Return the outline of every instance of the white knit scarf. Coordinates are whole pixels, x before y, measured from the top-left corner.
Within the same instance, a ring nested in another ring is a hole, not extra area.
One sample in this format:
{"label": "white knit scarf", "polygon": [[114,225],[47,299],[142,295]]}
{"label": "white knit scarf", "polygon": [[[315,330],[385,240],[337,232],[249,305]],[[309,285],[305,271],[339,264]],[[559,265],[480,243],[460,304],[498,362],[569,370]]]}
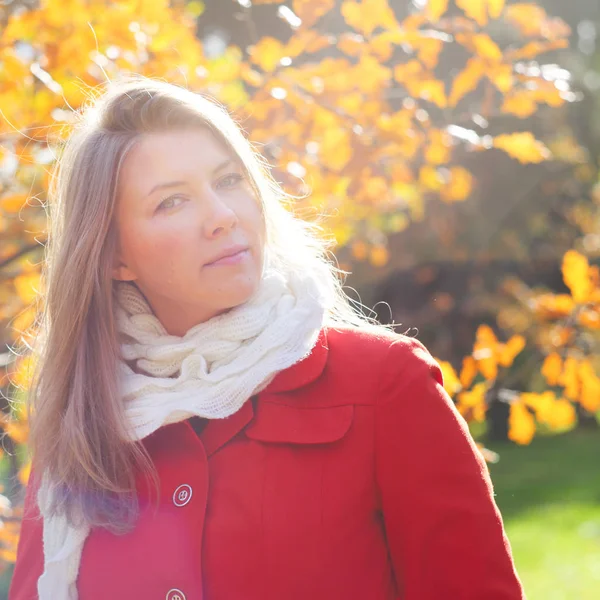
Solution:
{"label": "white knit scarf", "polygon": [[[120,282],[117,293],[116,319],[122,338],[122,361],[120,365],[120,380],[127,427],[131,440],[141,440],[162,426],[196,416],[213,419],[231,416],[254,394],[264,388],[276,374],[306,357],[314,347],[333,297],[325,267],[316,266],[310,272],[290,269],[287,273],[266,268],[257,293],[244,304],[191,328],[182,338],[168,334],[136,286]],[[89,533],[89,527],[71,527],[61,515],[43,518],[44,571],[38,582],[39,600],[78,600],[76,582],[84,543]],[[48,476],[44,474],[38,495],[38,504],[43,517],[47,514],[50,498]],[[125,361],[134,361],[138,372],[130,368]]]}

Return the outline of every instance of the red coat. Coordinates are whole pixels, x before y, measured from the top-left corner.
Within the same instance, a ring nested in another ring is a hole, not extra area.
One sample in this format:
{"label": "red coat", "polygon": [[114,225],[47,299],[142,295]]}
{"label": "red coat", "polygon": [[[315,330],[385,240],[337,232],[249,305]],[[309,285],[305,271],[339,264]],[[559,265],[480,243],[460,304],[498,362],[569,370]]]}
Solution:
{"label": "red coat", "polygon": [[[518,600],[524,597],[493,495],[487,468],[442,384],[441,370],[423,345],[414,339],[346,330],[328,330],[307,359],[279,374],[267,388],[228,419],[210,421],[198,437],[188,420],[165,426],[144,440],[162,478],[160,510],[155,513],[143,485],[137,486],[143,511],[134,532],[119,536],[95,529],[85,542],[77,584],[80,600],[456,600]],[[42,566],[42,522],[24,519],[9,600],[33,600]],[[25,507],[29,515],[36,515],[31,485]]]}

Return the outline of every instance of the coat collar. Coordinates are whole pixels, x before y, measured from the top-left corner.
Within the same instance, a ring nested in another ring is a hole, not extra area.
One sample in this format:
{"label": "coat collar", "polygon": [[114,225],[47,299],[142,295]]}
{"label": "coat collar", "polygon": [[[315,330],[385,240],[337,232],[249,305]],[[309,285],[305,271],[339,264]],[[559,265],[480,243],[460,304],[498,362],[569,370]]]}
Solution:
{"label": "coat collar", "polygon": [[[254,420],[252,428],[255,436],[265,436],[265,442],[277,435],[272,430],[278,426],[282,429],[278,436],[285,436],[283,430],[294,426],[290,421],[293,415],[288,414],[292,408],[286,412],[285,407],[278,412],[286,413],[276,417],[271,409],[263,406],[266,398],[271,399],[273,395],[280,394],[301,388],[316,380],[323,373],[328,357],[328,349],[326,328],[320,331],[317,341],[310,354],[304,359],[279,373],[275,377],[263,391],[259,393],[256,400],[257,408],[255,412],[254,401],[248,401],[234,414],[224,419],[212,419],[207,423],[200,436],[208,456],[214,453]],[[312,429],[314,438],[314,428],[307,423],[307,430]],[[326,425],[326,430],[331,431],[331,425]],[[186,423],[190,430],[191,425]]]}

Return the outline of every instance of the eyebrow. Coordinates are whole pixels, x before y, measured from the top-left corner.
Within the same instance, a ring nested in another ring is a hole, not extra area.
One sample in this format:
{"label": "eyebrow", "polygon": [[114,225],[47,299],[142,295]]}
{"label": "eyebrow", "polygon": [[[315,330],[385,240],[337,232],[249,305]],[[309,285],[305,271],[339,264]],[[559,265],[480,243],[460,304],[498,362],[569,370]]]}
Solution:
{"label": "eyebrow", "polygon": [[[155,185],[146,196],[149,197],[157,191],[164,189],[169,188],[180,186],[187,184],[189,182],[182,180],[174,181],[162,183]],[[214,168],[212,172],[213,175],[219,172],[228,167],[233,163],[239,162],[232,158],[228,158]]]}

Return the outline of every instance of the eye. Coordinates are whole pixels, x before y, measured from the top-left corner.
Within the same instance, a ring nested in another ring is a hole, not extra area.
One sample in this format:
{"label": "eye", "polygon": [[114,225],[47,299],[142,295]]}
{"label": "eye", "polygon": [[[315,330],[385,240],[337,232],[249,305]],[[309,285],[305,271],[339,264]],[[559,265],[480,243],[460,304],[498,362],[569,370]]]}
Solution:
{"label": "eye", "polygon": [[156,211],[168,210],[173,208],[177,205],[176,202],[178,200],[184,201],[186,199],[181,196],[175,195],[166,198],[160,202],[160,203],[157,207]]}
{"label": "eye", "polygon": [[242,180],[245,178],[239,173],[230,173],[221,178],[217,183],[217,188],[228,188],[233,187]]}

